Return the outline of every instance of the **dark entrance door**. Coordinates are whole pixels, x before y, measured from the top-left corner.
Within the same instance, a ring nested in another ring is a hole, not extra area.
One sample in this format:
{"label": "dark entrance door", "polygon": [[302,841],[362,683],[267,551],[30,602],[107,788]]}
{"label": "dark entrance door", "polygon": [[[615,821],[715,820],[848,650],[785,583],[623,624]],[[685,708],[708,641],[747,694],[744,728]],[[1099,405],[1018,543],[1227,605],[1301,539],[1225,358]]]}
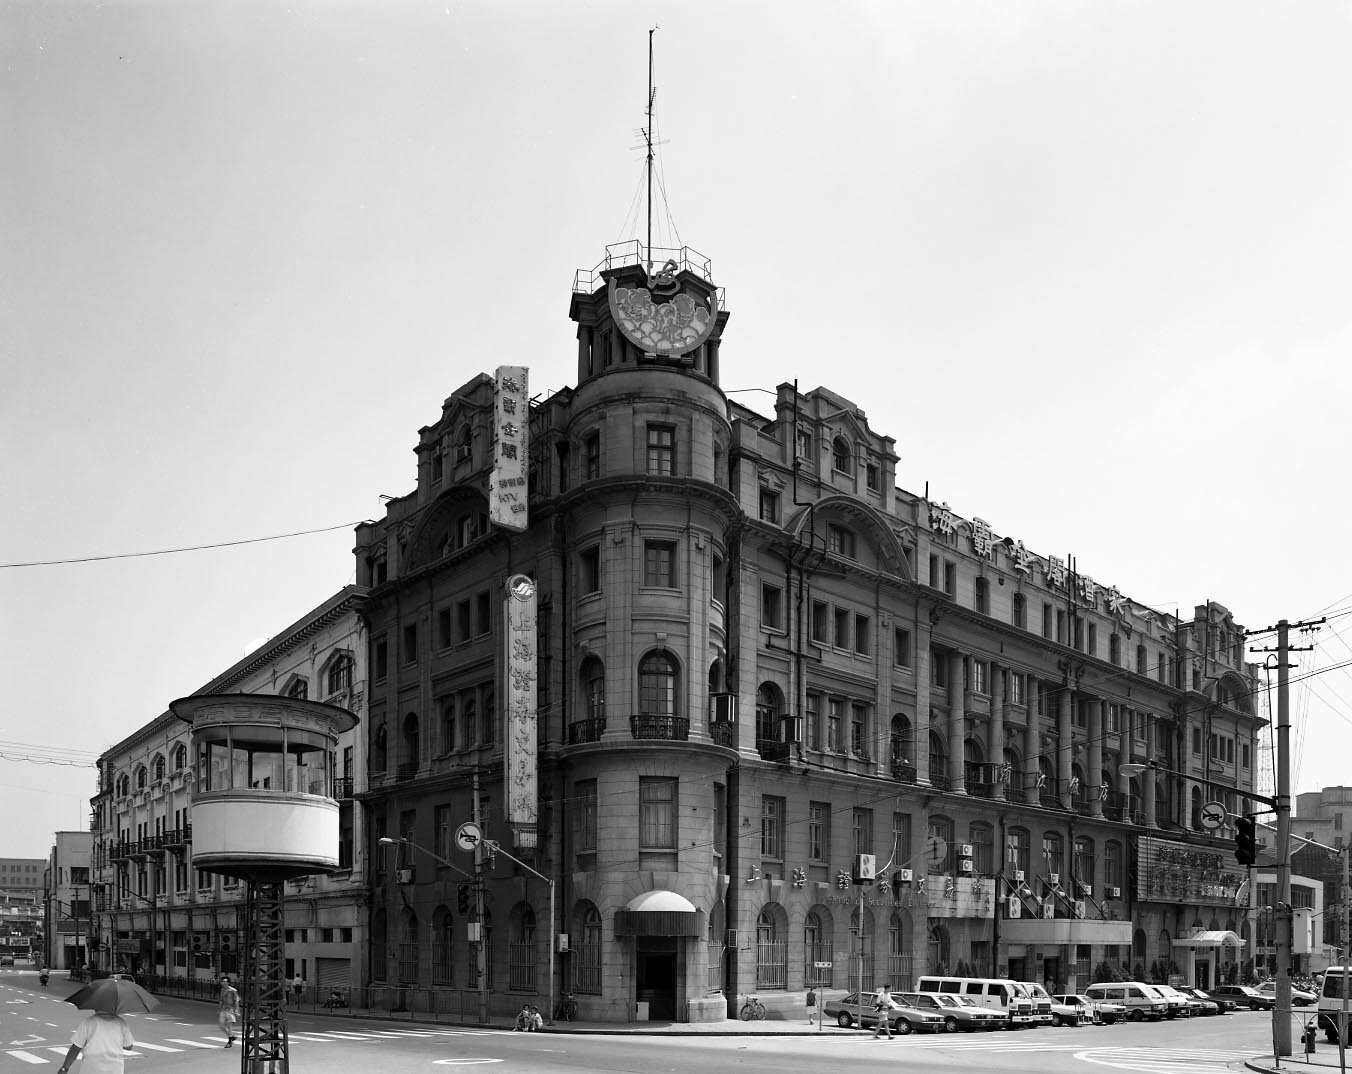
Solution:
{"label": "dark entrance door", "polygon": [[1054,994],[1061,988],[1064,983],[1061,973],[1061,959],[1057,957],[1049,957],[1044,959],[1043,970],[1043,984],[1048,992]]}
{"label": "dark entrance door", "polygon": [[1196,987],[1207,991],[1211,986],[1209,976],[1210,964],[1205,961],[1197,960],[1194,967]]}
{"label": "dark entrance door", "polygon": [[660,937],[642,937],[637,940],[636,960],[636,1001],[648,1003],[649,1019],[661,1021],[676,1021],[676,984],[677,956],[674,938]]}

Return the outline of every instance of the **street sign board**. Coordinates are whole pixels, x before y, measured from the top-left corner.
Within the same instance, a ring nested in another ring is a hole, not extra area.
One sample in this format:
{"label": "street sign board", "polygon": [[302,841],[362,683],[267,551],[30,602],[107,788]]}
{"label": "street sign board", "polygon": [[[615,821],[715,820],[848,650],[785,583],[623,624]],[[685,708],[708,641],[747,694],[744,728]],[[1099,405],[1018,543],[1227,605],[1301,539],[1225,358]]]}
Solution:
{"label": "street sign board", "polygon": [[1212,801],[1203,805],[1200,814],[1200,823],[1203,828],[1214,831],[1224,825],[1227,815],[1227,810],[1221,802]]}
{"label": "street sign board", "polygon": [[464,851],[472,851],[482,842],[482,830],[477,823],[467,821],[461,824],[457,830],[455,838],[457,846]]}
{"label": "street sign board", "polygon": [[833,964],[831,961],[818,961],[814,963],[814,968],[819,969],[828,969],[832,968]]}

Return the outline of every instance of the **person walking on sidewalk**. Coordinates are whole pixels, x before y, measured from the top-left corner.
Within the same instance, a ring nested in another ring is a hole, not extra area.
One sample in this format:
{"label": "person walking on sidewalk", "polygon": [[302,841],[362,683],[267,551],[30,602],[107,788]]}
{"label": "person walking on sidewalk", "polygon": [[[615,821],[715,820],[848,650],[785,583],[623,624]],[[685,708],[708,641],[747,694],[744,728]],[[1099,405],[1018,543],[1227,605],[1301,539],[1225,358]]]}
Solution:
{"label": "person walking on sidewalk", "polygon": [[230,1048],[235,1038],[235,1025],[238,1020],[239,1010],[239,995],[227,976],[222,976],[219,997],[218,1024],[227,1038],[224,1048]]}
{"label": "person walking on sidewalk", "polygon": [[891,1015],[893,1010],[898,1010],[899,1006],[891,996],[888,986],[883,984],[876,995],[874,1008],[877,1013],[878,1020],[874,1035],[875,1039],[885,1034],[887,1039],[892,1039]]}
{"label": "person walking on sidewalk", "polygon": [[807,1017],[807,1021],[809,1025],[815,1024],[817,1011],[817,996],[814,989],[809,988],[806,998]]}

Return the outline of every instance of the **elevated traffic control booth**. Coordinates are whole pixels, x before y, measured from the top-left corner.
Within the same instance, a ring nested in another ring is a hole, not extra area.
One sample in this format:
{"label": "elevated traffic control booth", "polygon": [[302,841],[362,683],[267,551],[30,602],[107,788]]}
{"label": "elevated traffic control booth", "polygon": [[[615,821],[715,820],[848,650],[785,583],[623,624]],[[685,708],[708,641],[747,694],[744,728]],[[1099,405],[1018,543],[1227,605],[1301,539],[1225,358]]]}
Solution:
{"label": "elevated traffic control booth", "polygon": [[290,1074],[285,1017],[285,978],[283,883],[298,876],[336,871],[339,863],[339,805],[332,793],[339,736],[356,725],[357,717],[345,709],[303,699],[270,695],[191,695],[169,705],[176,716],[191,724],[195,777],[192,812],[194,867],[240,879],[247,882],[241,1069],[244,1074]]}

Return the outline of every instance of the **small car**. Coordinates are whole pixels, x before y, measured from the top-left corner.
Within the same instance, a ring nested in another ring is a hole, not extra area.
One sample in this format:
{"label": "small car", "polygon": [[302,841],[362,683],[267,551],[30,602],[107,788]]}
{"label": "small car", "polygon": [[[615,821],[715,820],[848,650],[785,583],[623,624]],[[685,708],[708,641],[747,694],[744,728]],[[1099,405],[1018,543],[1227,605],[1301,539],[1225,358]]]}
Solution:
{"label": "small car", "polygon": [[[873,1009],[877,993],[871,991],[862,993],[853,992],[841,999],[828,1001],[822,1008],[824,1019],[833,1019],[841,1028],[850,1028],[856,1025],[866,1028],[876,1028],[879,1014]],[[892,998],[899,1008],[890,1012],[891,1023],[894,1032],[904,1035],[913,1031],[924,1032],[944,1032],[946,1028],[944,1017],[931,1011],[923,1011],[909,1004],[898,995],[893,993]]]}
{"label": "small car", "polygon": [[0,966],[11,966],[15,965],[15,958],[11,955],[0,956]]}
{"label": "small car", "polygon": [[1081,994],[1059,994],[1052,997],[1055,1002],[1066,1007],[1077,1007],[1087,1012],[1089,1021],[1095,1024],[1111,1024],[1126,1017],[1127,1009],[1124,1005],[1104,1000],[1095,1000]]}
{"label": "small car", "polygon": [[1148,992],[1152,991],[1167,1003],[1165,1018],[1170,1020],[1180,1017],[1190,1017],[1194,1012],[1187,997],[1173,989],[1171,986],[1162,984],[1147,984],[1143,986]]}
{"label": "small car", "polygon": [[899,1001],[904,1000],[918,1009],[938,1013],[944,1018],[945,1028],[948,1032],[984,1030],[996,1030],[1004,1027],[1007,1022],[1007,1016],[965,999],[963,996],[944,993],[925,993],[907,992],[895,996]]}
{"label": "small car", "polygon": [[1225,999],[1234,1002],[1237,1007],[1244,1007],[1251,1010],[1271,1010],[1275,1004],[1274,996],[1266,995],[1251,986],[1239,985],[1223,985],[1210,989],[1207,994],[1211,999]]}
{"label": "small car", "polygon": [[1211,1015],[1227,1013],[1236,1008],[1232,1000],[1223,1000],[1212,997],[1201,989],[1194,986],[1178,986],[1177,990],[1186,996],[1192,1004],[1198,1005],[1193,1013]]}
{"label": "small car", "polygon": [[[1312,993],[1293,987],[1291,991],[1291,1002],[1293,1007],[1313,1006],[1318,998]],[[1258,986],[1257,992],[1270,999],[1275,1005],[1275,982],[1267,982]]]}

